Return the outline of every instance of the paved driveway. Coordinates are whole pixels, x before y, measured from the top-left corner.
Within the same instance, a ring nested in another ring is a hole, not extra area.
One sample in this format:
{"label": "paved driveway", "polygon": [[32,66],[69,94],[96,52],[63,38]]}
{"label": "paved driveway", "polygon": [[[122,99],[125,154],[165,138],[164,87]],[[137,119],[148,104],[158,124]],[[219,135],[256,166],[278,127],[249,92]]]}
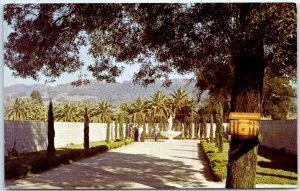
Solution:
{"label": "paved driveway", "polygon": [[151,189],[164,189],[187,188],[197,189],[198,188],[224,188],[224,183],[217,183],[213,181],[208,165],[203,155],[199,150],[199,141],[158,142],[147,141],[142,143],[135,143],[101,154],[70,164],[59,167],[40,174],[32,175],[24,179],[14,181],[10,180],[5,181],[6,188],[19,189],[111,189],[125,189],[129,188],[138,189],[146,188]]}

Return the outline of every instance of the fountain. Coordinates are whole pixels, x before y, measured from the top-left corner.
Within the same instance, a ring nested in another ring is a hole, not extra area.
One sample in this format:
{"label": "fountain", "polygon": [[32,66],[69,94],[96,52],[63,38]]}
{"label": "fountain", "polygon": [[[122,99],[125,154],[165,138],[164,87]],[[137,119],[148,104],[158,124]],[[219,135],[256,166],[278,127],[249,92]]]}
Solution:
{"label": "fountain", "polygon": [[175,140],[173,138],[181,134],[183,132],[173,131],[172,128],[172,123],[173,117],[171,114],[168,120],[168,129],[169,130],[160,132],[160,134],[168,138],[168,140],[166,141],[171,142]]}

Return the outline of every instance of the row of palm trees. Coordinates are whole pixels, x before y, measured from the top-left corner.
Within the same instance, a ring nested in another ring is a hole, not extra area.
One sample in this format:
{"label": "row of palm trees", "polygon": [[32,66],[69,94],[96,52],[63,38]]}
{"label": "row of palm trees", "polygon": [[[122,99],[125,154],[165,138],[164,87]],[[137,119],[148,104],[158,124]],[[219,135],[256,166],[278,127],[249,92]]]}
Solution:
{"label": "row of palm trees", "polygon": [[[104,123],[110,124],[113,120],[116,123],[120,122],[120,124],[127,123],[134,123],[140,126],[144,126],[145,122],[153,126],[154,123],[158,123],[161,130],[165,128],[167,124],[167,120],[170,115],[176,116],[172,127],[176,130],[184,130],[184,137],[191,137],[191,123],[195,122],[196,132],[200,132],[200,138],[206,136],[206,123],[208,122],[212,123],[216,121],[217,129],[214,140],[211,130],[210,141],[214,141],[221,152],[223,145],[222,147],[223,128],[222,128],[224,113],[223,114],[224,103],[220,97],[210,97],[206,103],[201,105],[195,104],[194,100],[183,88],[179,88],[168,96],[160,91],[155,92],[149,99],[142,97],[138,97],[137,99],[130,102],[124,102],[117,106],[105,100],[99,102],[94,104],[90,103],[57,103],[53,108],[53,112],[55,121],[68,122],[84,122],[88,124],[89,122]],[[5,120],[39,120],[46,121],[48,118],[48,107],[31,97],[27,98],[16,98],[14,101],[5,103]]]}
{"label": "row of palm trees", "polygon": [[[54,104],[53,110],[55,121],[68,122],[83,122],[84,118],[83,116],[87,115],[91,122],[101,122],[105,123],[118,119],[121,114],[125,117],[125,122],[142,124],[148,122],[156,123],[166,121],[169,116],[173,115],[178,119],[182,119],[186,116],[190,116],[197,109],[192,97],[182,88],[179,88],[168,96],[166,96],[163,92],[159,91],[155,92],[149,99],[143,97],[139,97],[135,100],[130,102],[124,102],[117,106],[105,100],[99,102],[94,104],[90,103],[62,103]],[[17,98],[13,101],[5,103],[5,120],[47,120],[47,113],[48,107],[40,103],[30,97],[28,98]]]}

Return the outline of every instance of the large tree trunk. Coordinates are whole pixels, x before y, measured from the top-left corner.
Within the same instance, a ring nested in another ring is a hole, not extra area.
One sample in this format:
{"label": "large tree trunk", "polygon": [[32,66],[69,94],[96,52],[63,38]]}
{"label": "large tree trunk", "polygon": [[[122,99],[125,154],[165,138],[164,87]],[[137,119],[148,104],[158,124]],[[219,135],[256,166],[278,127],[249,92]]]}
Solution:
{"label": "large tree trunk", "polygon": [[[261,91],[262,85],[261,81],[263,80],[263,59],[262,55],[254,55],[245,51],[242,51],[240,56],[236,61],[235,75],[233,85],[232,97],[231,104],[231,112],[260,112]],[[255,188],[256,161],[257,159],[257,150],[258,140],[241,140],[232,138],[230,144],[229,158],[227,170],[227,175],[226,188]],[[262,49],[262,45],[258,43],[257,47],[251,46],[259,52],[259,49]]]}
{"label": "large tree trunk", "polygon": [[52,102],[51,100],[49,104],[48,117],[48,140],[47,153],[48,161],[51,163],[53,163],[55,159],[55,150],[54,141],[55,133],[54,126],[54,122],[53,109]]}
{"label": "large tree trunk", "polygon": [[[264,71],[264,67],[263,56],[264,54],[262,41],[254,37],[241,37],[235,47],[233,53],[233,61],[235,65],[234,76],[231,99],[231,112],[261,112],[261,100]],[[255,188],[256,182],[255,182],[257,159],[257,152],[258,140],[240,140],[232,137],[230,144],[229,159],[227,169],[227,173],[226,188]],[[249,6],[245,5],[241,5],[240,24],[242,27],[247,25],[250,12],[249,11]],[[243,30],[247,30],[246,26]]]}

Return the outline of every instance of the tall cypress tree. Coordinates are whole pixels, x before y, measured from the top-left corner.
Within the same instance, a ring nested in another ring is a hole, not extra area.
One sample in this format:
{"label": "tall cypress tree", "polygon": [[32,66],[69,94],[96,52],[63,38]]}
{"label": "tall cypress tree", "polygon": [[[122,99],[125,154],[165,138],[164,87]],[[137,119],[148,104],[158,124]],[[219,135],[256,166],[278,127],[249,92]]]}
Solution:
{"label": "tall cypress tree", "polygon": [[110,134],[110,120],[107,121],[106,134],[106,142],[109,143],[111,139],[110,136],[111,132]]}
{"label": "tall cypress tree", "polygon": [[55,135],[54,124],[54,120],[53,109],[52,100],[50,100],[48,112],[48,140],[47,155],[49,162],[53,162],[55,159],[55,152],[54,139]]}
{"label": "tall cypress tree", "polygon": [[119,126],[119,134],[120,138],[124,138],[124,114],[122,113],[120,113]]}
{"label": "tall cypress tree", "polygon": [[89,149],[89,118],[88,113],[88,109],[86,106],[84,113],[84,149]]}
{"label": "tall cypress tree", "polygon": [[219,151],[219,152],[223,152],[223,136],[224,132],[223,127],[223,108],[221,103],[217,103],[216,108],[215,116],[216,128],[217,134],[216,132],[216,137],[215,139],[217,144],[216,145]]}
{"label": "tall cypress tree", "polygon": [[210,114],[210,143],[213,143],[214,142],[213,135],[213,114]]}
{"label": "tall cypress tree", "polygon": [[207,138],[207,130],[206,121],[207,123],[206,115],[203,115],[202,119],[201,128],[201,138],[204,137],[202,138]]}

